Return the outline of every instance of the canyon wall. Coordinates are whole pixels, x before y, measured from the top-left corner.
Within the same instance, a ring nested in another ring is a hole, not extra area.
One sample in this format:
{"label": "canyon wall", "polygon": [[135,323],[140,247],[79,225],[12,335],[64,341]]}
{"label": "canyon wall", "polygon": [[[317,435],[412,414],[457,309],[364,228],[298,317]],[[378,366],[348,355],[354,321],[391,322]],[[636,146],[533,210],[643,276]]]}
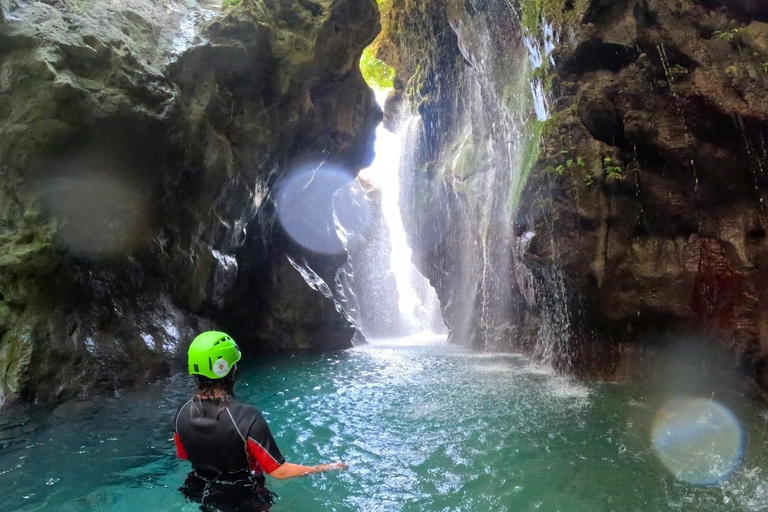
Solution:
{"label": "canyon wall", "polygon": [[306,162],[329,162],[346,170],[351,178],[372,159],[373,132],[382,115],[357,66],[360,54],[380,30],[375,0],[243,0],[239,2],[203,2],[120,0],[3,0],[0,4],[0,352],[0,404],[17,399],[33,402],[87,395],[141,383],[183,366],[183,349],[197,331],[215,326],[230,330],[246,352],[282,349],[349,346],[354,330],[329,299],[307,286],[285,256],[312,258],[330,274],[345,258],[325,259],[305,252],[284,235],[275,220],[274,191],[282,176]]}
{"label": "canyon wall", "polygon": [[768,9],[763,2],[704,0],[446,0],[428,3],[393,0],[378,54],[398,70],[397,89],[387,110],[406,100],[415,116],[408,137],[415,150],[402,173],[410,184],[401,197],[416,263],[438,290],[454,340],[482,348],[521,350],[551,360],[556,368],[576,374],[617,378],[653,370],[642,364],[678,335],[725,348],[732,362],[763,391],[768,385],[768,337],[766,281],[766,171],[768,164]]}

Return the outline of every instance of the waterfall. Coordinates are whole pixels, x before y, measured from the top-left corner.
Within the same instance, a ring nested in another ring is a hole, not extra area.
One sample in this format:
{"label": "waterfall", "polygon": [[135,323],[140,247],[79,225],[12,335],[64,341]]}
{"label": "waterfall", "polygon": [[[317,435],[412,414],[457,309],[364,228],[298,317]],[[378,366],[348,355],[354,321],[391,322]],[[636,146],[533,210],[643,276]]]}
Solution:
{"label": "waterfall", "polygon": [[[401,192],[400,178],[401,134],[387,132],[382,123],[377,130],[376,155],[373,165],[353,179],[345,170],[325,161],[300,167],[283,180],[276,201],[279,219],[283,228],[293,240],[309,250],[305,256],[287,258],[289,262],[307,284],[330,300],[340,315],[355,327],[358,334],[352,342],[362,342],[361,334],[367,339],[399,337],[423,333],[443,334],[445,330],[440,302],[432,285],[413,264],[399,203]],[[384,94],[379,94],[378,101],[384,103]],[[408,127],[419,120],[414,117]]]}
{"label": "waterfall", "polygon": [[[356,297],[360,321],[359,329],[369,338],[410,335],[425,332],[441,333],[445,330],[439,301],[435,291],[428,281],[411,262],[412,252],[409,246],[399,204],[400,190],[400,163],[402,144],[402,133],[390,133],[382,124],[377,128],[376,157],[371,167],[361,172],[358,179],[336,195],[334,202],[337,212],[337,234],[347,248],[350,262],[340,271],[346,280],[344,295]],[[356,196],[357,215],[353,219],[343,213],[342,205],[348,204]],[[377,93],[379,104],[384,104],[385,93]]]}
{"label": "waterfall", "polygon": [[[377,186],[381,192],[382,199],[381,204],[383,217],[390,234],[390,249],[389,264],[396,281],[398,298],[398,310],[410,333],[439,329],[442,325],[439,302],[436,293],[428,281],[412,263],[412,251],[408,244],[399,202],[400,192],[400,162],[402,151],[402,133],[391,133],[381,125],[377,131],[377,157],[372,166],[364,172],[364,176]],[[417,119],[413,117],[402,124],[408,127]],[[383,98],[380,94],[379,102],[383,104]]]}
{"label": "waterfall", "polygon": [[[411,92],[419,119],[410,123],[403,143],[405,150],[401,170],[401,205],[409,242],[415,253],[418,267],[438,289],[453,342],[484,350],[521,350],[543,360],[551,360],[555,345],[566,338],[571,323],[567,313],[565,285],[560,271],[525,258],[526,249],[533,243],[551,245],[555,217],[548,211],[546,225],[536,225],[518,215],[521,195],[539,150],[539,140],[550,111],[545,84],[535,70],[550,63],[557,33],[545,21],[535,34],[522,27],[519,10],[504,0],[491,0],[478,9],[466,9],[461,2],[449,2],[446,12],[431,12],[434,21],[444,19],[442,27],[426,35],[427,44],[408,40],[403,48],[429,48],[421,59]],[[551,190],[543,186],[534,193],[541,195],[540,205],[551,210]],[[423,71],[431,65],[440,65],[440,71],[428,74]]]}

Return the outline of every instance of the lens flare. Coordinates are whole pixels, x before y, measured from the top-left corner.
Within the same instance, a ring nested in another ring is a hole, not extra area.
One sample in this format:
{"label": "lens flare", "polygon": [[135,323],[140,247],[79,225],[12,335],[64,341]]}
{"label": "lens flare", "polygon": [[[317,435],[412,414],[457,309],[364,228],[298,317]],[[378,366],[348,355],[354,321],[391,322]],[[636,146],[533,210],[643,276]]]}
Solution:
{"label": "lens flare", "polygon": [[724,482],[737,470],[742,459],[744,450],[744,435],[740,423],[731,411],[719,403],[703,398],[682,398],[668,401],[657,413],[652,431],[652,441],[653,447],[661,463],[679,480],[697,486],[713,486]]}
{"label": "lens flare", "polygon": [[354,179],[354,175],[339,167],[328,164],[315,164],[298,168],[285,177],[280,184],[276,199],[277,217],[286,234],[303,247],[318,253],[327,254],[342,254],[345,249],[336,232],[336,225],[334,219],[334,195],[338,190],[347,185]]}
{"label": "lens flare", "polygon": [[136,183],[116,173],[87,171],[63,173],[39,181],[38,187],[46,207],[60,222],[57,234],[58,242],[64,247],[76,254],[92,257],[101,257],[125,254],[145,244],[150,235],[153,218],[152,202]]}

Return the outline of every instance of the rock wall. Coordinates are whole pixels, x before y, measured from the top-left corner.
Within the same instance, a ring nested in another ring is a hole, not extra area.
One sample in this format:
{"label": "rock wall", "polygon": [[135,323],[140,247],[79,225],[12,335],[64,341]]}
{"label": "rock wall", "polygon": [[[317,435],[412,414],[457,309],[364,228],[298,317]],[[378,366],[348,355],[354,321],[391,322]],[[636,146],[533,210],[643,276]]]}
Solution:
{"label": "rock wall", "polygon": [[195,331],[217,324],[232,331],[246,351],[349,345],[353,330],[328,299],[309,288],[287,262],[286,253],[301,254],[301,249],[288,243],[276,223],[271,193],[282,176],[301,163],[321,158],[347,169],[352,177],[372,159],[373,129],[382,116],[357,67],[360,54],[380,29],[374,0],[245,0],[222,11],[218,2],[118,0],[4,1],[0,5],[0,304],[0,400],[44,401],[113,390],[168,373],[182,359],[178,356]]}
{"label": "rock wall", "polygon": [[[579,374],[618,377],[633,374],[677,333],[686,333],[728,349],[733,361],[764,390],[768,385],[766,322],[766,186],[768,114],[764,100],[768,91],[768,7],[757,1],[545,0],[445,2],[434,9],[394,0],[388,42],[379,53],[397,66],[401,91],[420,115],[425,127],[416,133],[426,151],[408,170],[422,200],[404,201],[415,212],[411,234],[420,266],[438,288],[453,332],[475,345],[490,331],[493,344],[550,356],[557,368]],[[487,264],[507,261],[501,272],[480,271],[508,284],[489,295],[481,284],[472,297],[509,297],[504,304],[484,320],[478,299],[469,311],[451,313],[450,303],[466,291],[456,254]],[[498,151],[500,131],[506,136],[510,156],[505,159],[478,157],[476,149],[486,140]],[[477,184],[491,171],[497,196],[483,196]],[[491,117],[497,110],[511,113],[491,123],[472,121],[470,113],[480,111]],[[482,209],[489,197],[507,197],[505,210]],[[425,37],[419,28],[429,20],[435,28]],[[491,50],[495,47],[507,48],[507,61]],[[486,106],[480,109],[470,92],[476,91]],[[429,129],[439,115],[438,133]]]}

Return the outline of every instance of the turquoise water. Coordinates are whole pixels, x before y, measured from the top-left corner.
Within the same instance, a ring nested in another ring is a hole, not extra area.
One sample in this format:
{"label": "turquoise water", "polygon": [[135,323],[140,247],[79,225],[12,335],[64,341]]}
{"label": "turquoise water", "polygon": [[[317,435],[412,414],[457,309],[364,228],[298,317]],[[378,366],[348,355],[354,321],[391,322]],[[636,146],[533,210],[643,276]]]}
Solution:
{"label": "turquoise water", "polygon": [[[714,397],[731,410],[744,427],[745,458],[729,482],[705,489],[680,482],[664,468],[651,447],[651,430],[660,398],[645,395],[642,386],[575,383],[517,356],[476,354],[439,342],[415,339],[384,342],[332,354],[281,356],[244,366],[237,394],[264,410],[284,455],[292,462],[311,463],[340,460],[350,462],[350,471],[270,483],[280,498],[273,511],[672,511],[768,510],[768,476],[760,470],[768,466],[767,407],[728,390]],[[175,460],[171,440],[171,420],[176,408],[192,390],[187,378],[174,378],[140,393],[46,408],[3,411],[0,423],[0,510],[115,511],[155,510],[196,511],[175,492],[189,469],[185,462]]]}

